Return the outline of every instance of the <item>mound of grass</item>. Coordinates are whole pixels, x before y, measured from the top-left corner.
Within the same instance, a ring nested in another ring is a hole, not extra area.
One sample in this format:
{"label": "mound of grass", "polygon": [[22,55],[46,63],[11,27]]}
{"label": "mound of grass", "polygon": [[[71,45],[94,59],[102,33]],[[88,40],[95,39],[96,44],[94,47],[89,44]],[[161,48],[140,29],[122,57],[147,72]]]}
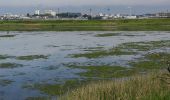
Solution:
{"label": "mound of grass", "polygon": [[6,86],[12,83],[13,81],[12,80],[0,79],[0,86]]}
{"label": "mound of grass", "polygon": [[105,34],[100,34],[94,35],[97,37],[104,37],[117,36],[121,34],[122,33],[103,33]]}
{"label": "mound of grass", "polygon": [[0,60],[3,59],[11,58],[9,56],[5,55],[0,55]]}
{"label": "mound of grass", "polygon": [[24,100],[52,100],[50,98],[44,97],[28,97]]}
{"label": "mound of grass", "polygon": [[130,65],[138,69],[143,70],[157,69],[162,69],[168,67],[166,65],[160,62],[150,61],[141,61],[137,62],[134,62],[130,63]]}
{"label": "mound of grass", "polygon": [[[170,54],[169,53],[161,52],[160,53],[156,53],[146,54],[145,57],[140,60],[141,61],[135,62],[130,62],[130,65],[138,69],[150,70],[151,69],[163,69],[168,67],[168,66],[167,62],[170,61]],[[146,60],[143,60],[144,59]]]}
{"label": "mound of grass", "polygon": [[120,66],[110,66],[106,65],[100,66],[83,66],[71,65],[67,67],[74,68],[84,69],[87,71],[85,72],[77,73],[81,76],[82,76],[90,78],[113,78],[126,77],[134,74],[138,72],[137,71],[132,69]]}
{"label": "mound of grass", "polygon": [[166,47],[170,47],[170,41],[169,40],[165,40],[163,41],[157,41],[143,42],[136,42],[124,43],[118,46],[118,48],[126,49],[130,50],[134,49],[138,51],[147,51],[159,48]]}
{"label": "mound of grass", "polygon": [[15,37],[17,35],[0,35],[0,38],[4,38],[11,37]]}
{"label": "mound of grass", "polygon": [[26,56],[20,56],[15,59],[22,60],[29,60],[42,59],[48,59],[48,56],[40,55],[30,55]]}
{"label": "mound of grass", "polygon": [[145,57],[145,58],[156,61],[170,61],[170,53],[161,52],[159,53],[155,53],[147,54]]}
{"label": "mound of grass", "polygon": [[82,83],[82,82],[86,82],[84,81],[77,80],[75,79],[76,80],[72,79],[74,80],[69,80],[67,81],[63,84],[36,84],[24,86],[23,88],[34,89],[38,90],[43,93],[48,94],[50,96],[55,96],[63,94],[67,91],[75,88],[80,86]]}
{"label": "mound of grass", "polygon": [[81,54],[74,54],[70,56],[76,58],[82,57],[89,58],[96,58],[108,56],[115,56],[126,55],[130,55],[135,54],[135,52],[122,50],[118,48],[112,48],[114,49],[104,50],[94,51]]}
{"label": "mound of grass", "polygon": [[[137,75],[125,80],[123,79],[112,81],[108,81],[106,80],[98,82],[89,83],[89,84],[76,89],[71,91],[68,91],[65,95],[61,96],[60,96],[59,100],[169,100],[170,98],[170,94],[169,96],[170,90],[170,89],[169,85],[162,81],[163,80],[158,77],[163,76],[163,74],[167,74],[167,73],[158,72],[154,72],[144,76],[139,76]],[[168,73],[169,76],[166,77],[170,77],[170,76]]]}
{"label": "mound of grass", "polygon": [[13,63],[0,63],[0,68],[13,68],[22,67],[24,65]]}

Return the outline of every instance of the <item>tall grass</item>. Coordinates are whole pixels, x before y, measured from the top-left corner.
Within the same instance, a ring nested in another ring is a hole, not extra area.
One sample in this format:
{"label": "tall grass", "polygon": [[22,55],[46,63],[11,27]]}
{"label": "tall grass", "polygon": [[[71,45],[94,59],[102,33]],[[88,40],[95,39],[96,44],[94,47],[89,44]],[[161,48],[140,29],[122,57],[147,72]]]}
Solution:
{"label": "tall grass", "polygon": [[117,80],[111,81],[102,81],[91,83],[89,83],[89,84],[76,89],[72,91],[68,91],[65,95],[60,97],[59,99],[62,100],[170,100],[170,87],[168,84],[168,80],[170,83],[170,76],[168,73],[164,72],[154,72],[149,74],[140,76],[141,75],[136,75],[130,78]]}

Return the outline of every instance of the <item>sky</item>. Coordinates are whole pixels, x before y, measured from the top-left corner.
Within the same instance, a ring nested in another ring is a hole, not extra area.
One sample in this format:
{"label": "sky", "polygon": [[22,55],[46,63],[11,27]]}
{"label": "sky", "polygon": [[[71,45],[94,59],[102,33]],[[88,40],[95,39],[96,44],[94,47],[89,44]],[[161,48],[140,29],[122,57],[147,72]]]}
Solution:
{"label": "sky", "polygon": [[111,5],[161,5],[170,4],[170,0],[0,0],[0,6],[34,6],[38,5],[55,6],[68,6],[66,5],[73,6],[77,6],[84,5],[82,6],[89,5],[102,6],[106,5],[104,6]]}
{"label": "sky", "polygon": [[[94,12],[107,12],[107,8],[108,8],[112,9],[109,11],[115,13],[121,12],[119,13],[126,13],[128,12],[128,8],[129,6],[132,7],[133,13],[142,13],[157,11],[161,11],[170,10],[170,0],[0,0],[0,13],[4,13],[8,12],[17,13],[31,12],[36,9],[52,9],[57,10],[55,9],[60,8],[64,11],[72,11],[81,12],[84,10],[82,9],[87,10],[89,7],[94,9]],[[84,12],[86,12],[85,10]]]}

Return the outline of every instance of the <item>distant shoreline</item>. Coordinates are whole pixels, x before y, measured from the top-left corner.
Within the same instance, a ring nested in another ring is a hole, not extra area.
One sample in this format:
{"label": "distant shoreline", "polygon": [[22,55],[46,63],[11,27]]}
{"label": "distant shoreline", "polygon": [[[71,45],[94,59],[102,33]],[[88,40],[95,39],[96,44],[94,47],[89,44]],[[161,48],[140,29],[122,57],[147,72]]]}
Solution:
{"label": "distant shoreline", "polygon": [[30,20],[12,21],[0,21],[0,31],[170,31],[170,19],[166,18],[164,19],[127,19],[109,20]]}

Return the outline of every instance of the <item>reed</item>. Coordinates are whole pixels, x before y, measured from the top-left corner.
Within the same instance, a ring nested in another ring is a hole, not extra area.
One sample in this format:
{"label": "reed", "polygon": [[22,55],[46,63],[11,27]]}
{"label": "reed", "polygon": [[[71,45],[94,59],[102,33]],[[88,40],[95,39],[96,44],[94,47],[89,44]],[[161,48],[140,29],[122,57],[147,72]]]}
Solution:
{"label": "reed", "polygon": [[93,82],[81,87],[71,91],[68,91],[65,95],[60,97],[59,99],[62,100],[170,100],[170,84],[169,86],[170,80],[170,74],[164,71],[160,71],[162,72],[153,72],[149,74],[145,75],[136,75],[132,77],[118,80],[110,81],[105,81]]}

